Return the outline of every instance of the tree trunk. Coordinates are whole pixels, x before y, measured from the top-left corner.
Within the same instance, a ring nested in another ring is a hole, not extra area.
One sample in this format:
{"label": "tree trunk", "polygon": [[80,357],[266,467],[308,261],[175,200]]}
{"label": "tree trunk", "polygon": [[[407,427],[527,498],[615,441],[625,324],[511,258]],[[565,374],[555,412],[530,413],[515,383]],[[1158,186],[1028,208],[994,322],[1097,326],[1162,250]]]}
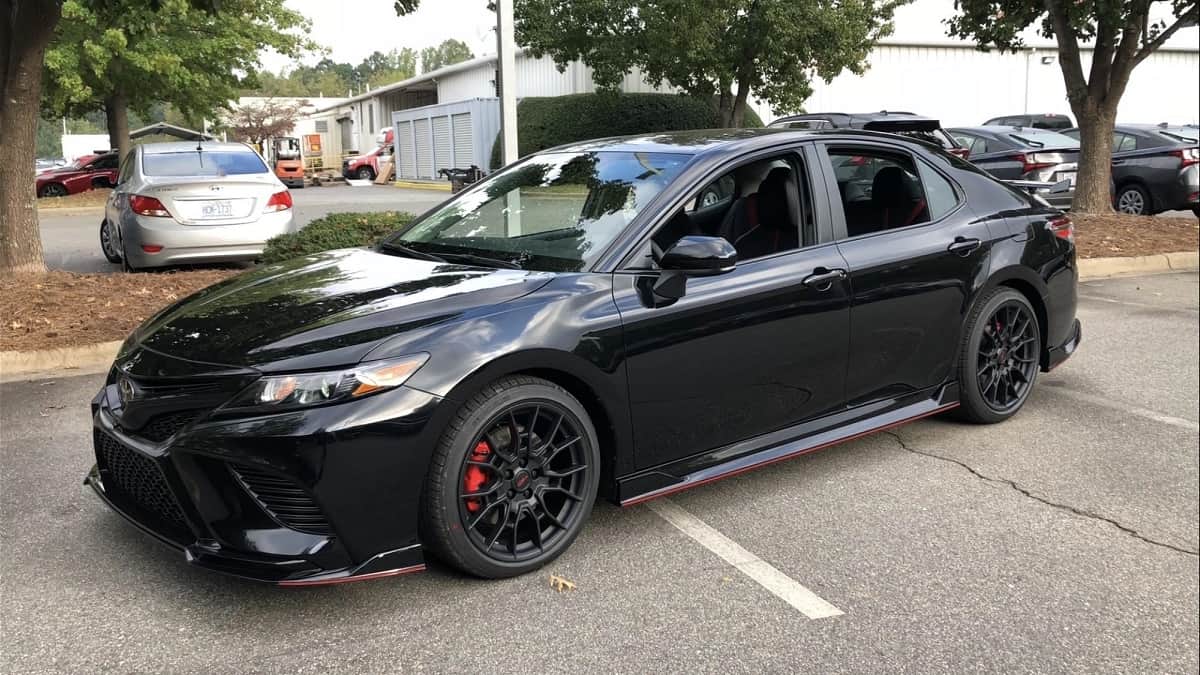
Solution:
{"label": "tree trunk", "polygon": [[748,82],[744,79],[739,79],[738,86],[733,106],[732,115],[732,122],[730,126],[738,128],[745,128],[745,114],[747,107],[748,94],[750,88]]}
{"label": "tree trunk", "polygon": [[1081,213],[1112,213],[1111,176],[1112,138],[1115,121],[1115,111],[1101,110],[1090,108],[1077,113],[1077,119],[1080,129],[1080,151],[1075,193],[1071,211]]}
{"label": "tree trunk", "polygon": [[105,100],[105,111],[110,143],[110,147],[117,150],[119,158],[124,158],[131,147],[130,131],[128,121],[128,103],[124,94],[120,92],[115,92]]}
{"label": "tree trunk", "polygon": [[728,128],[733,126],[733,97],[729,90],[728,83],[722,83],[718,100],[718,123],[721,128]]}
{"label": "tree trunk", "polygon": [[35,175],[36,131],[39,115],[43,56],[61,14],[61,4],[56,1],[0,0],[0,137],[4,138],[0,145],[0,273],[44,271],[45,265],[36,208]]}

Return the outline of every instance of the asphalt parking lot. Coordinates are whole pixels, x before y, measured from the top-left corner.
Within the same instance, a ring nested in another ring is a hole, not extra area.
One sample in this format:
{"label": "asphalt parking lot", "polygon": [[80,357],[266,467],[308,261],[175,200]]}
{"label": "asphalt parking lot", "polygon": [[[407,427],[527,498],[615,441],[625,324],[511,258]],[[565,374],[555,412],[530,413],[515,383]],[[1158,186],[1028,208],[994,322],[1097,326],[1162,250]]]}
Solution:
{"label": "asphalt parking lot", "polygon": [[[1066,365],[1043,377],[1022,414],[1005,424],[978,428],[943,419],[926,420],[670,497],[670,501],[624,509],[601,503],[576,544],[543,572],[499,583],[463,578],[436,564],[423,574],[341,586],[294,590],[252,585],[190,568],[175,554],[138,533],[82,489],[81,479],[92,463],[87,403],[102,379],[100,374],[0,384],[0,543],[4,672],[660,672],[1196,672],[1198,617],[1198,408],[1200,404],[1200,277],[1194,272],[1080,284],[1084,346]],[[840,612],[813,619],[755,580],[766,566]],[[659,513],[684,515],[717,537],[686,534]],[[556,592],[547,581],[552,573],[576,583],[574,591]]]}
{"label": "asphalt parking lot", "polygon": [[[391,186],[352,187],[343,184],[291,190],[294,202],[295,217],[302,226],[317,218],[333,212],[401,210],[419,214],[449,197],[449,192],[395,188]],[[78,272],[108,272],[119,271],[120,267],[107,262],[101,251],[99,241],[99,227],[103,216],[101,207],[86,209],[40,210],[39,219],[47,265],[52,269],[61,269]]]}

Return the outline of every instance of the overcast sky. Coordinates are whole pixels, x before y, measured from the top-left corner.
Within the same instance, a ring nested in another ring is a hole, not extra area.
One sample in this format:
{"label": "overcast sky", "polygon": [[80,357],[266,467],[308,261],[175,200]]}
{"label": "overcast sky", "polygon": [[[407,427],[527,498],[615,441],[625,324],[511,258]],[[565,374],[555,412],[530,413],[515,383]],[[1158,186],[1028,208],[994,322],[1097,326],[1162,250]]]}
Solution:
{"label": "overcast sky", "polygon": [[[486,0],[424,0],[416,13],[403,17],[396,16],[392,0],[287,0],[286,5],[303,14],[312,22],[311,37],[329,50],[328,56],[338,62],[346,62],[356,65],[372,52],[409,47],[417,50],[453,38],[466,42],[477,56],[494,52],[494,14],[488,11]],[[264,67],[276,72],[295,63],[272,52],[263,52],[262,61]],[[302,60],[309,64],[319,61],[323,55],[315,54]]]}

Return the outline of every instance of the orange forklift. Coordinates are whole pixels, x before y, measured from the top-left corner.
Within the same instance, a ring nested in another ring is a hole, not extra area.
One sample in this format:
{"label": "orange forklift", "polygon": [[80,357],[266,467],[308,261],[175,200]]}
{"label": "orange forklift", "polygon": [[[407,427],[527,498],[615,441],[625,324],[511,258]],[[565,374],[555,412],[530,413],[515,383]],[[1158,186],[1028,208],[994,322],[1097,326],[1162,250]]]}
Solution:
{"label": "orange forklift", "polygon": [[288,188],[304,188],[305,168],[302,156],[300,139],[292,137],[279,137],[267,139],[264,155],[275,174]]}

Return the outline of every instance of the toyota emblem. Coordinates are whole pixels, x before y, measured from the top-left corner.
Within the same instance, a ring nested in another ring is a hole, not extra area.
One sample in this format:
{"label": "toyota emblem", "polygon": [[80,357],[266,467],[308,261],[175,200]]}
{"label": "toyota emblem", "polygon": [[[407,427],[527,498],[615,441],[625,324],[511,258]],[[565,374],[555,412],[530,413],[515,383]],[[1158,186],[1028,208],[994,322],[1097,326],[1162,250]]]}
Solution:
{"label": "toyota emblem", "polygon": [[122,403],[127,403],[135,398],[136,390],[132,381],[125,377],[121,377],[118,381],[117,385],[119,397]]}

